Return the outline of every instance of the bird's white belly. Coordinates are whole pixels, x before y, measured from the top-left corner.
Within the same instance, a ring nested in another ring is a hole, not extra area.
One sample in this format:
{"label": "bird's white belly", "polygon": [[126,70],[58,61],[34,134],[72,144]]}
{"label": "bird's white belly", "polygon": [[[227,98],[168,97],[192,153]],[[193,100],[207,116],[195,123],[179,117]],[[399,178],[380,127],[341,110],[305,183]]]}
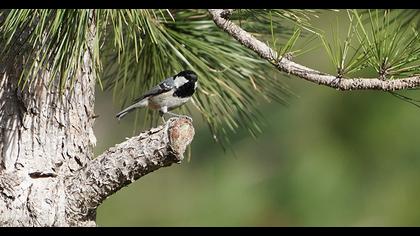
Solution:
{"label": "bird's white belly", "polygon": [[162,107],[166,106],[169,110],[174,109],[186,103],[190,98],[191,97],[182,98],[173,96],[173,92],[172,91],[170,92],[164,93],[157,96],[150,97],[149,100],[148,104],[149,108],[153,109],[158,110]]}

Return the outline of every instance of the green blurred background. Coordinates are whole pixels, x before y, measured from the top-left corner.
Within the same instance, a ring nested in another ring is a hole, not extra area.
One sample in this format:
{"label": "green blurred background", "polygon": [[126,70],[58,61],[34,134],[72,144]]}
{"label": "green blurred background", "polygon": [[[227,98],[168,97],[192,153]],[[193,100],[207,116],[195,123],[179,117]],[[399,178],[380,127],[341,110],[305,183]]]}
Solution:
{"label": "green blurred background", "polygon": [[[417,140],[420,129],[420,109],[395,98],[388,93],[376,91],[362,91],[340,92],[299,79],[281,77],[297,96],[289,99],[290,105],[286,107],[275,103],[261,103],[261,109],[267,120],[264,132],[255,141],[243,132],[232,136],[232,148],[236,155],[222,150],[219,145],[213,142],[207,127],[198,116],[193,115],[196,134],[192,144],[192,156],[190,161],[185,160],[182,164],[160,169],[144,177],[114,194],[103,203],[97,213],[98,226],[418,226],[420,222],[420,148]],[[131,136],[134,122],[134,115],[129,116],[121,122],[117,122],[113,115],[121,109],[112,100],[112,94],[97,89],[96,113],[100,115],[95,124],[95,131],[98,141],[95,151],[97,154]],[[323,49],[319,48],[295,60],[323,71],[333,73],[333,69]],[[342,26],[347,27],[345,14],[327,12],[313,24],[328,31],[337,18]],[[416,97],[416,91],[410,91],[403,94]]]}

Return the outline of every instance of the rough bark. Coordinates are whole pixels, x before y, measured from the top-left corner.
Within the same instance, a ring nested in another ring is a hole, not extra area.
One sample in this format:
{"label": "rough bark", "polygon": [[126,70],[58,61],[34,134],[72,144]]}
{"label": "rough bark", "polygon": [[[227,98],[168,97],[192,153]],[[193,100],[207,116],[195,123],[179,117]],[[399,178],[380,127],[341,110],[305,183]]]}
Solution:
{"label": "rough bark", "polygon": [[289,60],[285,57],[283,57],[279,60],[277,60],[277,53],[264,43],[257,39],[249,33],[228,19],[233,9],[221,10],[223,9],[210,9],[208,10],[217,26],[225,31],[243,45],[254,51],[261,57],[274,64],[279,70],[317,84],[323,85],[340,90],[380,90],[389,91],[416,88],[420,86],[420,76],[416,76],[400,79],[385,80],[378,78],[339,78],[335,76],[312,69]]}
{"label": "rough bark", "polygon": [[29,86],[23,89],[16,85],[21,72],[22,58],[16,57],[12,62],[2,65],[1,76],[0,103],[0,122],[1,126],[0,137],[1,164],[0,177],[0,225],[17,226],[49,226],[68,225],[64,182],[65,178],[72,175],[87,164],[92,158],[94,137],[93,133],[94,95],[95,80],[93,76],[90,54],[86,51],[83,60],[83,65],[77,73],[73,89],[67,88],[60,97],[58,81],[48,88],[48,82],[51,78],[48,71],[41,71]]}
{"label": "rough bark", "polygon": [[163,125],[142,133],[123,142],[107,150],[102,154],[93,160],[85,167],[66,181],[66,193],[68,204],[67,209],[68,213],[74,213],[73,219],[77,222],[83,222],[87,219],[94,219],[97,207],[108,197],[123,187],[131,183],[145,175],[162,167],[170,166],[175,163],[180,163],[183,159],[183,154],[186,148],[192,141],[194,134],[194,129],[190,120],[185,118],[172,118]]}
{"label": "rough bark", "polygon": [[[84,54],[83,64],[77,74],[73,88],[67,87],[60,97],[58,79],[49,87],[50,74],[46,70],[41,72],[25,90],[16,86],[20,76],[23,60],[18,56],[0,66],[0,226],[95,226],[96,209],[103,200],[123,187],[144,175],[159,168],[180,162],[186,147],[192,140],[194,131],[191,121],[185,118],[172,119],[164,125],[143,133],[109,149],[97,158],[93,158],[93,147],[96,141],[92,128],[94,123],[94,97],[95,79],[92,70],[92,59],[89,47]],[[92,28],[87,44],[91,45],[95,36]]]}

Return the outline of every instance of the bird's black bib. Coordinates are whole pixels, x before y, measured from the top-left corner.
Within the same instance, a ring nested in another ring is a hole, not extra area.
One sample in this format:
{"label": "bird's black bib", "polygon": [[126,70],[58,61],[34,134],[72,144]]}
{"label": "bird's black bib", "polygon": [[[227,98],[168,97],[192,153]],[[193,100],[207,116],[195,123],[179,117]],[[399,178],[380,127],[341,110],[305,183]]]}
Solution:
{"label": "bird's black bib", "polygon": [[190,81],[185,84],[181,86],[174,92],[173,96],[176,96],[182,98],[188,97],[193,95],[195,91],[195,83]]}

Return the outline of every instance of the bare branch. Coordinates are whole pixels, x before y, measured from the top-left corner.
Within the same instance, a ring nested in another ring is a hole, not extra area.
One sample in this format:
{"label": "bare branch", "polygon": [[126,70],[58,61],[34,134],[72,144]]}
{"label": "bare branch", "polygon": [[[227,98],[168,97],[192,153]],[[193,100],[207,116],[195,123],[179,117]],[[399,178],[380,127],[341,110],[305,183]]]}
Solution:
{"label": "bare branch", "polygon": [[186,148],[192,141],[194,134],[194,129],[191,121],[185,118],[171,118],[166,124],[142,133],[123,142],[109,149],[97,157],[93,160],[66,182],[66,193],[69,200],[68,205],[69,205],[67,214],[73,214],[79,217],[90,217],[95,214],[95,210],[106,198],[125,186],[133,182],[141,177],[162,167],[170,166],[174,163],[180,163],[183,158],[183,154]]}
{"label": "bare branch", "polygon": [[217,26],[225,31],[242,44],[255,52],[264,59],[276,66],[279,70],[317,84],[323,85],[340,90],[380,90],[389,91],[416,88],[420,86],[420,76],[415,76],[401,79],[383,80],[376,78],[341,78],[309,68],[291,61],[284,57],[279,60],[276,60],[278,54],[264,43],[260,41],[231,21],[222,17],[226,14],[224,10],[220,9],[210,9],[208,10]]}

